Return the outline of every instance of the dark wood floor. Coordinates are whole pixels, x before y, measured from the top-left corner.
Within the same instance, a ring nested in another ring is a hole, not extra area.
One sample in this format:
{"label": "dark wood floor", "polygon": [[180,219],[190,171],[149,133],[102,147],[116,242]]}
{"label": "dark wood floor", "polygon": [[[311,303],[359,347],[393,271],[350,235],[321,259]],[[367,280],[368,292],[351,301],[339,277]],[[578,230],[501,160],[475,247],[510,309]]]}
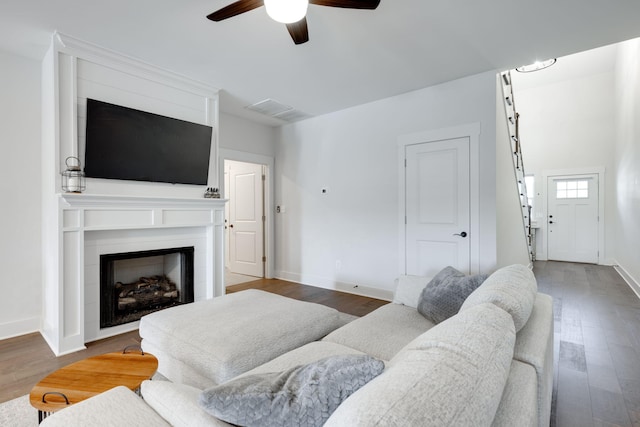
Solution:
{"label": "dark wood floor", "polygon": [[276,279],[262,279],[232,286],[226,289],[227,293],[231,293],[253,288],[275,293],[292,298],[322,304],[333,308],[339,311],[357,316],[363,316],[389,302],[341,292],[334,291],[316,287],[303,285]]}
{"label": "dark wood floor", "polygon": [[[612,267],[583,264],[537,261],[534,268],[540,291],[552,295],[554,299],[555,333],[555,375],[551,426],[561,427],[640,426],[640,300],[624,282]],[[91,355],[120,350],[125,346],[140,341],[136,331],[116,337],[89,344],[87,350],[58,358],[53,355],[40,335],[36,334],[0,341],[0,402],[26,394],[39,379],[61,366]],[[229,293],[249,288],[257,288],[298,299],[325,304],[347,313],[362,316],[387,302],[278,280],[259,280],[227,288]]]}
{"label": "dark wood floor", "polygon": [[612,267],[558,262],[536,262],[534,269],[540,291],[552,295],[554,299],[555,337],[555,360],[554,402],[551,426],[565,427],[570,426],[588,427],[611,426],[640,426],[640,300]]}
{"label": "dark wood floor", "polygon": [[104,353],[122,350],[126,346],[140,344],[139,332],[135,331],[87,344],[88,349],[59,357],[55,356],[39,333],[35,333],[0,341],[0,403],[29,393],[33,386],[48,374],[64,366],[84,358]]}

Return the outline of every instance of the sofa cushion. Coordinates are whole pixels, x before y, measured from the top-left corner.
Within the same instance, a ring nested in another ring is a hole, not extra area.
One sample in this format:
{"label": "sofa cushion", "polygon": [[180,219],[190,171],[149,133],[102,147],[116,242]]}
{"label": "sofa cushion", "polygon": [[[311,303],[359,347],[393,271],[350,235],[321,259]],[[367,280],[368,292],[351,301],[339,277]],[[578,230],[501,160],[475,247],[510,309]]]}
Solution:
{"label": "sofa cushion", "polygon": [[[231,425],[214,417],[202,409],[198,403],[202,390],[188,385],[166,381],[144,381],[141,386],[141,392],[145,402],[173,427],[201,427],[205,426],[218,427],[229,427]],[[128,424],[124,423],[120,426],[128,426]],[[155,426],[150,423],[145,426]]]}
{"label": "sofa cushion", "polygon": [[477,275],[467,276],[449,265],[442,270],[425,286],[420,295],[417,308],[418,312],[428,319],[437,324],[456,314],[468,296],[477,288],[478,288],[487,277],[486,275]]}
{"label": "sofa cushion", "polygon": [[[258,290],[251,289],[203,301],[182,305],[153,313],[142,318],[139,329],[144,350],[147,342],[172,358],[185,364],[212,384],[219,384],[306,343],[317,340],[344,324],[343,318],[338,311],[323,305],[305,302]],[[170,372],[159,371],[172,381],[179,381],[170,376]],[[162,359],[159,365],[163,366]]]}
{"label": "sofa cushion", "polygon": [[517,333],[513,359],[531,365],[535,369],[537,376],[537,384],[538,400],[537,405],[539,414],[538,418],[540,427],[547,425],[550,418],[553,382],[554,334],[553,300],[548,294],[537,293],[533,308],[526,325]]}
{"label": "sofa cushion", "polygon": [[[537,383],[535,370],[531,366],[513,359],[511,366],[508,379],[504,389],[498,410],[492,424],[492,427],[533,427],[538,426]],[[544,425],[549,425],[549,417]]]}
{"label": "sofa cushion", "polygon": [[537,292],[537,285],[535,277],[530,269],[523,265],[516,264],[499,269],[486,279],[483,284],[468,297],[462,306],[461,310],[472,307],[478,304],[489,302],[501,308],[509,313],[512,317],[517,331],[519,331],[526,323],[531,313]]}
{"label": "sofa cushion", "polygon": [[364,316],[330,333],[322,340],[340,344],[384,360],[389,360],[409,342],[434,326],[433,322],[423,317],[412,307],[392,303],[383,306]]}
{"label": "sofa cushion", "polygon": [[[187,385],[165,381],[144,381],[140,390],[145,400],[153,409],[172,425],[178,427],[205,426],[229,426],[230,424],[218,419],[206,412],[199,406],[198,401],[203,389],[211,386],[197,388]],[[364,354],[356,350],[334,343],[322,341],[315,341],[286,353],[241,375],[242,376],[274,372],[281,372],[294,367],[314,362],[320,359],[336,355],[355,354]]]}
{"label": "sofa cushion", "polygon": [[143,350],[154,355],[158,360],[158,365],[157,372],[171,381],[176,383],[187,384],[197,388],[202,389],[215,385],[217,382],[195,370],[189,365],[183,361],[175,358],[154,345],[147,340],[143,340],[142,345]]}
{"label": "sofa cushion", "polygon": [[460,313],[437,325],[411,342],[390,361],[385,371],[342,403],[325,424],[327,427],[340,426],[406,426],[410,425],[431,426],[489,426],[494,419],[510,369],[515,338],[515,332],[512,319],[506,312],[491,304],[482,304]]}
{"label": "sofa cushion", "polygon": [[396,304],[400,304],[415,308],[417,308],[420,297],[422,291],[432,278],[430,277],[411,275],[400,275],[395,281],[395,286],[396,284],[394,295],[392,302]]}
{"label": "sofa cushion", "polygon": [[331,342],[325,341],[315,341],[307,344],[284,354],[239,376],[238,378],[249,375],[278,372],[282,372],[297,366],[309,364],[328,357],[343,355],[364,355],[364,353],[346,346]]}
{"label": "sofa cushion", "polygon": [[85,400],[57,412],[45,418],[39,426],[48,427],[93,426],[113,427],[128,426],[136,427],[159,426],[170,426],[161,417],[138,396],[126,387],[119,386]]}
{"label": "sofa cushion", "polygon": [[292,368],[280,373],[269,373],[244,376],[204,391],[200,398],[200,405],[208,412],[218,418],[233,424],[251,426],[283,426],[287,425],[322,426],[336,408],[349,396],[383,371],[385,363],[367,355],[341,355],[322,359],[312,363]]}

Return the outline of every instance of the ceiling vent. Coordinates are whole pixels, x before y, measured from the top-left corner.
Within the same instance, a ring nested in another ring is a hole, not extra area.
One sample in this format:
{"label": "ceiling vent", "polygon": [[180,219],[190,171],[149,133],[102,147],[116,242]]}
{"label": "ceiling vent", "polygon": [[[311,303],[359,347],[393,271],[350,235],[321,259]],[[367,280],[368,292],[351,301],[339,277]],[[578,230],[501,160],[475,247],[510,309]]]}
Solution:
{"label": "ceiling vent", "polygon": [[292,107],[271,99],[267,99],[245,107],[247,109],[255,112],[273,117],[288,122],[293,122],[313,117],[305,113],[297,110]]}
{"label": "ceiling vent", "polygon": [[303,112],[293,109],[291,109],[273,116],[277,118],[289,122],[294,122],[310,118],[312,116]]}

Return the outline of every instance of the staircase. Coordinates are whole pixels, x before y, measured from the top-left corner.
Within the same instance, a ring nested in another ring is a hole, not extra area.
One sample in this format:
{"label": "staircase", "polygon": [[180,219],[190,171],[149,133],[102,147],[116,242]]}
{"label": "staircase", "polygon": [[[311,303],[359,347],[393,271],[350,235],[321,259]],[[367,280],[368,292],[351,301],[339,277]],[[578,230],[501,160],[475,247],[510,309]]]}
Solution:
{"label": "staircase", "polygon": [[501,73],[503,100],[506,113],[507,125],[509,132],[513,164],[515,175],[518,185],[519,197],[523,220],[523,228],[528,248],[529,259],[531,263],[535,260],[534,253],[534,239],[531,224],[531,205],[529,207],[525,179],[525,172],[523,158],[521,148],[521,142],[519,132],[519,115],[516,110],[510,71],[506,71]]}

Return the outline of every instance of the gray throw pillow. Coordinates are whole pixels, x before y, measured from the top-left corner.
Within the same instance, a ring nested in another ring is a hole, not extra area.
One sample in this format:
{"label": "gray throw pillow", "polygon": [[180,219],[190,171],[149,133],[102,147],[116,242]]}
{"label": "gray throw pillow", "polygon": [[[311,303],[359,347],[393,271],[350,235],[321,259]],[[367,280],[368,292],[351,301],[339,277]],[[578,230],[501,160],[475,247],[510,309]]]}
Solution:
{"label": "gray throw pillow", "polygon": [[426,318],[437,324],[458,313],[463,303],[470,294],[484,282],[488,275],[479,275],[467,276],[454,268],[449,266],[439,272],[425,287],[421,293],[417,308],[418,312]]}
{"label": "gray throw pillow", "polygon": [[246,426],[322,426],[341,402],[384,370],[384,362],[367,355],[342,355],[325,358],[310,364],[295,367],[280,373],[272,373],[248,375],[205,390],[201,394],[199,404],[206,411],[219,419],[235,425]]}

